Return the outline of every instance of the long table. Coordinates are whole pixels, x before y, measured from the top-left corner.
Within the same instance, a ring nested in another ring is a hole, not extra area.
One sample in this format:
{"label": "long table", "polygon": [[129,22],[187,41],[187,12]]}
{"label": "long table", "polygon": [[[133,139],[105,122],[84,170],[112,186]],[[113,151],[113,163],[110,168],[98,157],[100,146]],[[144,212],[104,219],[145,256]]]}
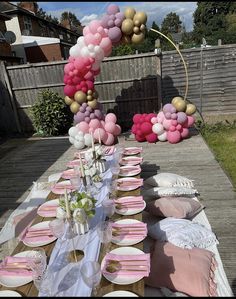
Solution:
{"label": "long table", "polygon": [[[98,296],[102,296],[106,294],[113,291],[122,290],[130,291],[137,294],[139,296],[144,297],[144,279],[132,284],[126,285],[118,285],[110,282],[106,278],[102,277],[101,283],[100,283]],[[35,287],[33,281],[27,284],[19,287],[13,288],[6,287],[4,286],[0,286],[0,290],[6,290],[10,289],[16,291],[25,297],[38,297],[38,291]],[[142,212],[135,215],[126,216],[115,214],[112,217],[113,220],[123,219],[128,218],[137,220],[142,221]],[[118,197],[125,196],[133,196],[140,195],[140,188],[132,191],[117,191]],[[21,240],[13,252],[12,255],[16,254],[20,252],[34,249],[31,247],[27,247]],[[44,246],[40,247],[44,249],[49,260],[51,254],[55,245],[56,241]],[[45,218],[37,215],[32,224],[33,225],[43,221],[50,221],[56,218],[48,218],[50,217]],[[105,255],[104,246],[102,244],[101,246],[99,258],[100,263]],[[50,192],[46,200],[49,201],[58,198],[58,195]],[[143,250],[143,242],[139,242],[139,243],[133,246],[142,250]],[[115,244],[111,244],[111,250],[116,248],[120,246]],[[134,177],[140,178],[140,176],[136,176]]]}

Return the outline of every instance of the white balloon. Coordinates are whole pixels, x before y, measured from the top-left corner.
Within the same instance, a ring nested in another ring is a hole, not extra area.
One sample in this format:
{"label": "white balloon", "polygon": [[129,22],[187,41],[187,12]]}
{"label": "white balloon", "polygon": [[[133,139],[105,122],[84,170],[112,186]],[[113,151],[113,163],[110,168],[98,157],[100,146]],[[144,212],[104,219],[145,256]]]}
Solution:
{"label": "white balloon", "polygon": [[69,138],[69,142],[72,144],[74,144],[75,139],[73,139],[75,138],[70,136]]}
{"label": "white balloon", "polygon": [[86,46],[84,40],[84,36],[80,36],[77,40],[77,44],[81,47],[82,47]]}
{"label": "white balloon", "polygon": [[84,137],[77,134],[75,138],[76,141],[80,142],[84,142]]}
{"label": "white balloon", "polygon": [[152,130],[155,134],[160,135],[164,133],[164,129],[162,124],[158,123],[157,123],[152,126]]}
{"label": "white balloon", "polygon": [[79,131],[78,128],[74,127],[71,127],[68,132],[69,136],[74,137],[78,134]]}
{"label": "white balloon", "polygon": [[84,142],[78,141],[76,140],[74,143],[75,148],[78,149],[83,149],[85,146]]}
{"label": "white balloon", "polygon": [[98,60],[103,60],[104,56],[104,52],[102,48],[100,46],[96,45],[94,49],[94,51],[96,55],[95,59]]}
{"label": "white balloon", "polygon": [[80,136],[84,136],[84,133],[81,131],[79,131],[78,134]]}
{"label": "white balloon", "polygon": [[167,132],[162,133],[164,134],[158,135],[158,140],[163,142],[167,140]]}
{"label": "white balloon", "polygon": [[92,146],[92,138],[90,134],[88,133],[87,132],[84,136],[85,145],[89,147]]}
{"label": "white balloon", "polygon": [[80,53],[80,49],[81,47],[77,44],[76,44],[70,48],[69,52],[70,56],[74,57],[78,57],[82,55]]}
{"label": "white balloon", "polygon": [[94,51],[95,46],[92,44],[90,44],[87,46],[89,51],[91,52],[95,52]]}
{"label": "white balloon", "polygon": [[90,56],[90,53],[87,47],[85,45],[82,49],[81,47],[80,54],[81,52],[81,56],[85,57]]}

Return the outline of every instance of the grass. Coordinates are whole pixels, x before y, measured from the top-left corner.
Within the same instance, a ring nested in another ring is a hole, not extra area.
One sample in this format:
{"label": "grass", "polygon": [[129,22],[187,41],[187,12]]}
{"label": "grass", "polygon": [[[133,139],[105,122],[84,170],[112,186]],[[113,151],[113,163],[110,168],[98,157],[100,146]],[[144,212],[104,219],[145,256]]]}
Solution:
{"label": "grass", "polygon": [[206,142],[211,149],[214,154],[216,159],[229,177],[230,177],[235,189],[236,189],[236,120],[231,124],[227,122],[225,123],[220,122],[213,125],[199,125],[199,129]]}

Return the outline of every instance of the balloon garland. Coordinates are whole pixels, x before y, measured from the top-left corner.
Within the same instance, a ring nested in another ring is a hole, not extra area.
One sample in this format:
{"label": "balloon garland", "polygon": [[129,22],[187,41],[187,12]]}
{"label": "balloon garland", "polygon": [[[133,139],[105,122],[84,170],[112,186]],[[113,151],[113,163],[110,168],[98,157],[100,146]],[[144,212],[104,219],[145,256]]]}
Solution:
{"label": "balloon garland", "polygon": [[107,7],[106,13],[101,20],[92,20],[83,30],[83,36],[79,37],[76,44],[70,48],[68,62],[64,68],[64,85],[65,102],[69,107],[74,116],[74,120],[75,126],[71,127],[69,131],[69,140],[77,149],[81,149],[92,144],[92,137],[96,143],[99,139],[106,145],[113,145],[116,137],[121,133],[121,128],[116,122],[117,120],[115,114],[110,113],[105,116],[102,110],[102,106],[99,102],[99,96],[94,86],[95,78],[100,72],[101,61],[112,53],[112,47],[124,43],[128,43],[139,44],[144,40],[145,36],[147,17],[146,12],[136,12],[134,8],[129,7],[122,13],[117,5],[112,4]]}

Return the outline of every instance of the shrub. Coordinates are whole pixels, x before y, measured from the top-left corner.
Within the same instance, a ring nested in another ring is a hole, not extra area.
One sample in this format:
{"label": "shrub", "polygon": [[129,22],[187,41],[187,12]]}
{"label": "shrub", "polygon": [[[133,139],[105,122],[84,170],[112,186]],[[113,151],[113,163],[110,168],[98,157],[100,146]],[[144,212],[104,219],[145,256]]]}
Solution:
{"label": "shrub", "polygon": [[68,107],[65,103],[63,98],[57,93],[48,89],[41,92],[38,97],[36,103],[32,106],[31,111],[33,122],[33,124],[38,134],[45,136],[55,136],[65,134],[71,126],[73,122],[73,115]]}

